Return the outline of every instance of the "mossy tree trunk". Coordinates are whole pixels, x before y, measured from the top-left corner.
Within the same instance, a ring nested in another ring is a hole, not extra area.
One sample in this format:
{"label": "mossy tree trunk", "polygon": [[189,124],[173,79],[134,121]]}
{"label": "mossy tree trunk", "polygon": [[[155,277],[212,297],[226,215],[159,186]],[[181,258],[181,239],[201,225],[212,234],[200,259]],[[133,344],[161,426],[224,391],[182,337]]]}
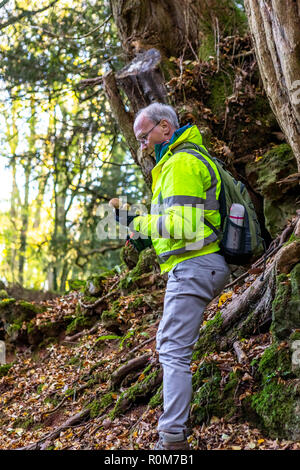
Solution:
{"label": "mossy tree trunk", "polygon": [[259,68],[266,92],[273,111],[294,153],[298,166],[298,171],[300,172],[300,57],[300,1],[288,0],[245,0],[245,4]]}

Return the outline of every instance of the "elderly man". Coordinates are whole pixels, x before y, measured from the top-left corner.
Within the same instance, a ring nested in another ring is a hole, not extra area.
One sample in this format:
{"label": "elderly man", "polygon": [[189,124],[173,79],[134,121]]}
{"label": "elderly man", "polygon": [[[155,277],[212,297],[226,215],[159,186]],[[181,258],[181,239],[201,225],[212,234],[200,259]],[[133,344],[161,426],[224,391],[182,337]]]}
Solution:
{"label": "elderly man", "polygon": [[168,279],[164,301],[164,310],[157,334],[157,348],[163,371],[163,390],[164,408],[158,424],[159,439],[154,449],[161,450],[184,450],[189,449],[186,424],[188,419],[192,392],[192,377],[190,368],[193,346],[198,338],[204,310],[208,303],[221,292],[228,281],[230,272],[228,266],[219,251],[219,241],[213,228],[220,228],[220,217],[218,200],[221,186],[219,174],[213,162],[205,154],[201,134],[195,125],[189,125],[179,128],[177,115],[172,107],[159,103],[154,103],[139,111],[134,122],[134,132],[142,150],[155,151],[156,164],[152,171],[152,188],[153,194],[150,214],[127,219],[119,222],[132,226],[135,231],[151,238],[163,273],[168,271]]}

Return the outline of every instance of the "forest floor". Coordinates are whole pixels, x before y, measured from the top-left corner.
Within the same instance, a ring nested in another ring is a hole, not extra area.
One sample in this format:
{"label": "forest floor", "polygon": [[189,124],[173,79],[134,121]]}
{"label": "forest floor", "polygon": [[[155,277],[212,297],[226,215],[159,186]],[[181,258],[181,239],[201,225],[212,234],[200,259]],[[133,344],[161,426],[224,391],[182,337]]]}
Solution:
{"label": "forest floor", "polygon": [[[7,358],[12,365],[6,375],[0,378],[0,449],[24,449],[39,442],[39,449],[70,450],[152,450],[157,439],[156,425],[162,411],[161,406],[151,408],[146,400],[136,400],[127,411],[113,419],[109,415],[122,391],[122,387],[112,394],[112,400],[101,412],[97,414],[97,400],[109,390],[111,375],[124,361],[135,347],[134,357],[149,354],[149,362],[157,361],[157,354],[155,350],[155,336],[159,319],[151,321],[141,334],[129,335],[121,340],[99,324],[98,329],[91,334],[87,330],[75,340],[64,335],[55,343],[35,351],[30,348],[19,348],[17,352]],[[241,386],[243,394],[239,393],[236,406],[237,413],[228,420],[214,416],[206,423],[192,426],[189,441],[192,450],[300,450],[300,442],[268,438],[258,429],[247,422],[241,421],[238,413],[240,400],[252,393],[251,361],[256,357],[260,357],[271,341],[270,333],[263,333],[245,340],[243,346],[248,358],[243,364],[239,363],[234,353],[229,351],[211,354],[210,360],[215,361],[224,371],[225,375],[236,369],[243,370]],[[36,321],[40,321],[47,316],[53,323],[64,315],[74,313],[80,293],[71,292],[65,296],[43,302],[48,308]],[[137,324],[145,312],[145,307],[141,306],[129,314],[131,326]],[[92,403],[96,411],[84,419],[80,419],[76,422],[72,417],[79,415]],[[217,300],[206,310],[206,319],[211,318],[219,308]],[[132,294],[123,297],[123,317]],[[194,373],[199,365],[199,361],[191,364],[191,369]],[[141,371],[134,380],[138,383],[143,379]]]}

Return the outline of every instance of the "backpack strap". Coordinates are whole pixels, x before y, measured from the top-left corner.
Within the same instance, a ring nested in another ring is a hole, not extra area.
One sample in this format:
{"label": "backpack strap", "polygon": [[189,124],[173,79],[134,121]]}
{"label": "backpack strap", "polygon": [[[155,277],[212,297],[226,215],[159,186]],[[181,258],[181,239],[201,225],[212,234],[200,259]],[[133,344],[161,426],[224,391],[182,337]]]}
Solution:
{"label": "backpack strap", "polygon": [[[193,154],[191,153],[193,152],[189,152],[189,150],[195,150],[200,153],[204,153],[203,154],[211,159],[213,159],[213,157],[204,149],[196,144],[195,144],[191,142],[183,142],[183,143],[176,146],[172,152],[173,156],[175,153],[184,152]],[[204,223],[216,234],[219,239],[222,237],[222,232],[219,230],[204,217]]]}

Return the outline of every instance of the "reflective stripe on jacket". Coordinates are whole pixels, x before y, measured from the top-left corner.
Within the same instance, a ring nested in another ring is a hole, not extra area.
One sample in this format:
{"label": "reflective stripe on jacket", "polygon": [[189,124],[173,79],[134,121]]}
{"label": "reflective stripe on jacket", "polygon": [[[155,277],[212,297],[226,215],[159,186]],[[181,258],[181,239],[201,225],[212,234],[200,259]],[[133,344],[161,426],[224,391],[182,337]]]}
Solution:
{"label": "reflective stripe on jacket", "polygon": [[220,177],[215,165],[208,157],[195,150],[189,150],[188,154],[184,150],[173,155],[172,151],[180,144],[191,142],[203,147],[201,134],[196,126],[190,126],[171,144],[162,158],[152,170],[152,189],[153,195],[151,205],[151,214],[136,217],[133,222],[134,229],[146,236],[151,236],[153,245],[158,256],[162,273],[169,271],[180,261],[190,258],[219,251],[219,242],[213,230],[203,223],[204,216],[215,228],[220,228],[219,197],[221,185]]}

